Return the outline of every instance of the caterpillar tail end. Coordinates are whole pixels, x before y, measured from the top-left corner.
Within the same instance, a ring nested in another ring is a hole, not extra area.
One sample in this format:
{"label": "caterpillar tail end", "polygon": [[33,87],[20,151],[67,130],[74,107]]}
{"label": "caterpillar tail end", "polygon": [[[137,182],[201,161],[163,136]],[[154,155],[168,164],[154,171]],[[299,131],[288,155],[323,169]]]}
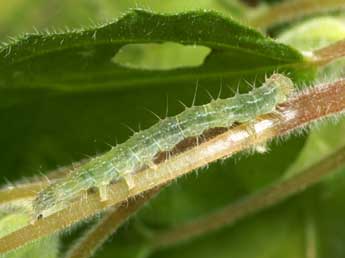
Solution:
{"label": "caterpillar tail end", "polygon": [[31,218],[30,222],[28,222],[32,225],[33,225],[38,221],[42,219],[43,219],[43,215],[41,214],[37,214],[39,215],[33,215]]}

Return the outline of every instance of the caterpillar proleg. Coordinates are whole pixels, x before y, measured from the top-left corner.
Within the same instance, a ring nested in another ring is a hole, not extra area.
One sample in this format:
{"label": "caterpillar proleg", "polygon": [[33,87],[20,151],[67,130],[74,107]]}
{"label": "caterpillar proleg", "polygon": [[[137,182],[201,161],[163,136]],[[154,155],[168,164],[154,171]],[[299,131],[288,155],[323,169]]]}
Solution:
{"label": "caterpillar proleg", "polygon": [[108,193],[108,185],[119,180],[125,180],[129,191],[133,186],[131,175],[142,168],[156,166],[154,159],[158,154],[170,151],[182,141],[191,137],[198,137],[208,130],[216,128],[228,128],[237,123],[244,123],[249,122],[262,114],[274,112],[277,105],[286,101],[293,90],[293,83],[289,78],[279,74],[274,74],[260,87],[254,89],[246,94],[238,94],[232,98],[212,100],[209,104],[191,107],[173,117],[167,117],[149,128],[136,133],[125,142],[114,147],[109,151],[95,158],[75,169],[63,179],[51,184],[41,191],[33,202],[33,214],[36,219],[48,216],[68,206],[70,202],[82,193],[95,188],[99,190],[101,200],[106,202]]}

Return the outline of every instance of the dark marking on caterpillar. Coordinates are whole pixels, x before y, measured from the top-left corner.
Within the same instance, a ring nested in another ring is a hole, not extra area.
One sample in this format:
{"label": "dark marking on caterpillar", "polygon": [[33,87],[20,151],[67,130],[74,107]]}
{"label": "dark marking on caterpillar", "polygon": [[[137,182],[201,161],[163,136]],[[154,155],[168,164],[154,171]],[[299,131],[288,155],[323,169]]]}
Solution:
{"label": "dark marking on caterpillar", "polygon": [[162,162],[171,155],[185,150],[201,141],[204,141],[220,133],[224,130],[242,123],[247,123],[261,115],[274,112],[279,104],[285,102],[293,90],[293,84],[290,79],[280,74],[274,74],[260,87],[254,89],[246,94],[238,94],[232,98],[212,100],[209,104],[191,107],[173,117],[168,117],[147,129],[136,133],[125,142],[114,147],[109,151],[81,165],[61,180],[48,186],[38,194],[33,203],[34,218],[45,217],[67,207],[69,203],[81,194],[97,187],[101,200],[104,201],[108,199],[108,185],[121,180],[125,180],[129,190],[134,186],[130,175],[146,167],[155,167],[157,163]]}
{"label": "dark marking on caterpillar", "polygon": [[[169,157],[174,156],[200,144],[215,137],[216,136],[221,134],[228,130],[230,128],[220,128],[216,128],[208,129],[199,136],[186,138],[177,144],[176,145],[172,150],[164,152],[157,153],[153,160],[155,164],[158,164],[164,161]],[[237,125],[240,123],[236,123]]]}

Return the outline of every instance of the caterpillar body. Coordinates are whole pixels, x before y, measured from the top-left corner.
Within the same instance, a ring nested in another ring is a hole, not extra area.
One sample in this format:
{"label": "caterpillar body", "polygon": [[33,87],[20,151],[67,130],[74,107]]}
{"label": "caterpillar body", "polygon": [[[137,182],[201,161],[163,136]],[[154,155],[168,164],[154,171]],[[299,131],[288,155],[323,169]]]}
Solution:
{"label": "caterpillar body", "polygon": [[197,137],[207,130],[220,127],[229,127],[236,123],[248,122],[263,114],[273,112],[278,104],[286,101],[293,89],[293,83],[289,78],[279,74],[274,74],[260,87],[254,89],[246,94],[239,94],[231,98],[214,100],[207,104],[199,106],[194,106],[173,117],[168,117],[149,128],[136,133],[125,142],[114,147],[106,153],[93,159],[77,168],[60,181],[53,183],[38,193],[33,203],[33,214],[36,219],[48,216],[68,206],[68,203],[83,192],[96,187],[99,191],[101,200],[107,200],[107,190],[110,183],[123,179],[127,182],[129,189],[131,188],[130,175],[144,167],[155,167],[154,158],[157,154],[170,151],[178,144],[189,137]]}

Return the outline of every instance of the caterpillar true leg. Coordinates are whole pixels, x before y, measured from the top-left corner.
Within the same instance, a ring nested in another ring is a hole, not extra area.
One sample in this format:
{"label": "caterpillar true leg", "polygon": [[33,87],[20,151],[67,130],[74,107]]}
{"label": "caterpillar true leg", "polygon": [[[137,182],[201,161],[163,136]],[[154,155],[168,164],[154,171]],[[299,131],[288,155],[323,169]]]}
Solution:
{"label": "caterpillar true leg", "polygon": [[129,193],[135,186],[135,183],[133,179],[133,176],[130,174],[128,174],[123,177],[123,178],[128,188]]}
{"label": "caterpillar true leg", "polygon": [[103,202],[108,200],[108,186],[106,185],[101,185],[100,187],[99,185],[99,189],[100,201],[102,201]]}

